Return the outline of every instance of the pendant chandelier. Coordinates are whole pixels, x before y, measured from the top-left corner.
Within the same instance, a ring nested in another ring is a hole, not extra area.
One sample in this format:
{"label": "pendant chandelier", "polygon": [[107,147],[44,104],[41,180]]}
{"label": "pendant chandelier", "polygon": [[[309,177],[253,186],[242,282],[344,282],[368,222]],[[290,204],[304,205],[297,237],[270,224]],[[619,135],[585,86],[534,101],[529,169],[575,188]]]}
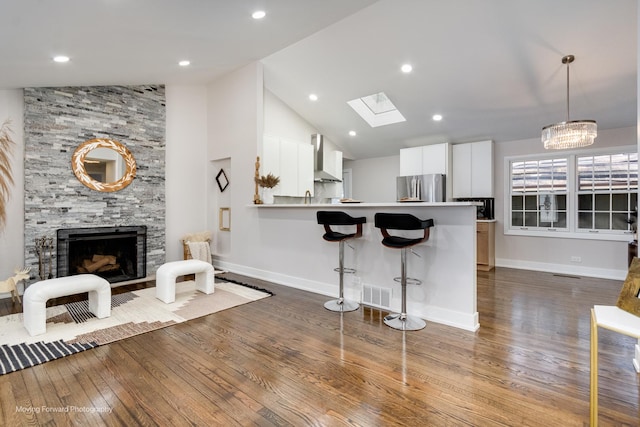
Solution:
{"label": "pendant chandelier", "polygon": [[569,113],[569,66],[576,58],[572,55],[567,55],[562,58],[562,63],[567,65],[567,98],[566,103],[567,113],[567,117],[566,121],[546,126],[542,130],[542,140],[545,149],[563,149],[584,147],[593,144],[594,140],[597,136],[597,123],[593,120],[581,120],[571,121]]}

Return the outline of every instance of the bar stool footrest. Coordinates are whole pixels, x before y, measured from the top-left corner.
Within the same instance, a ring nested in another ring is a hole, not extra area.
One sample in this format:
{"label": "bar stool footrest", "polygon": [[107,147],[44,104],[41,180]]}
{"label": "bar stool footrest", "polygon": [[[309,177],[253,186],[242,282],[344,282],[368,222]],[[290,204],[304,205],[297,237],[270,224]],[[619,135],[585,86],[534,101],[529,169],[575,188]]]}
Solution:
{"label": "bar stool footrest", "polygon": [[[356,272],[356,270],[352,268],[348,268],[344,267],[343,270],[343,274],[355,274]],[[340,268],[338,267],[333,269],[335,270],[334,271],[339,273],[340,272]]]}
{"label": "bar stool footrest", "polygon": [[[406,279],[406,283],[409,285],[421,285],[422,283],[422,281],[418,279],[414,278],[407,277]],[[398,283],[402,283],[402,278],[400,277],[394,277],[394,279],[393,280]]]}

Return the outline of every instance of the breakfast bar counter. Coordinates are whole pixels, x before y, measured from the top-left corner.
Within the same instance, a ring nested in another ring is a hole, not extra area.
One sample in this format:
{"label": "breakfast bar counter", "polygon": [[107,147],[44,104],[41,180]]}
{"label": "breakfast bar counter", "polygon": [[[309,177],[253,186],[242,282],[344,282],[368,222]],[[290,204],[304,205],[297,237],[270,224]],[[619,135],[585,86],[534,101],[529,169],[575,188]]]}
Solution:
{"label": "breakfast bar counter", "polygon": [[324,227],[317,223],[316,212],[320,210],[341,210],[354,217],[367,217],[362,238],[350,240],[344,252],[345,267],[355,268],[357,273],[345,275],[345,298],[360,301],[362,295],[365,304],[396,312],[400,309],[401,296],[400,285],[392,279],[400,275],[399,252],[381,245],[382,236],[380,230],[374,226],[374,213],[409,213],[421,219],[434,219],[429,240],[413,247],[413,251],[407,255],[407,275],[422,280],[422,285],[409,285],[407,291],[407,312],[427,320],[473,331],[479,328],[476,296],[476,202],[446,202],[436,203],[412,202],[405,203],[280,204],[254,205],[260,232],[259,241],[270,249],[260,270],[256,275],[264,279],[334,297],[338,294],[338,275],[334,270],[338,263],[338,252],[335,245],[323,240]]}

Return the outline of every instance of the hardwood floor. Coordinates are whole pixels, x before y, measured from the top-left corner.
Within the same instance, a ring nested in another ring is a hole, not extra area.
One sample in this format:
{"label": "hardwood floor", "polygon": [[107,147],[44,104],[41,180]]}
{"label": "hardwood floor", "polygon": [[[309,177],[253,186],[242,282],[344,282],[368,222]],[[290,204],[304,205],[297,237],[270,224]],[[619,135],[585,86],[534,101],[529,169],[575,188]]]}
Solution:
{"label": "hardwood floor", "polygon": [[[402,333],[382,324],[383,311],[367,308],[341,315],[322,308],[327,297],[234,275],[229,276],[275,291],[276,296],[142,335],[0,377],[0,425],[220,425],[335,426],[581,426],[589,424],[589,308],[595,304],[614,305],[622,284],[618,281],[558,276],[552,274],[498,268],[492,272],[478,272],[478,306],[481,328],[475,333],[429,322],[422,331]],[[640,380],[631,363],[636,340],[600,329],[600,425],[637,426],[640,421]],[[0,313],[10,311],[10,300],[0,303]],[[70,408],[68,413],[51,412],[57,408]],[[104,408],[109,412],[87,412]]]}

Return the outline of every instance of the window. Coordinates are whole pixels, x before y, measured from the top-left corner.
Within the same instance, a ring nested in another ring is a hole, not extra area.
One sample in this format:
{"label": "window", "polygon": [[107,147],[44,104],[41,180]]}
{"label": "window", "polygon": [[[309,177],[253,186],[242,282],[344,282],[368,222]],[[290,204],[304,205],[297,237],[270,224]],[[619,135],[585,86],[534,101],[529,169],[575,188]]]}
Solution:
{"label": "window", "polygon": [[542,158],[518,158],[508,159],[510,176],[509,207],[510,222],[504,227],[507,234],[542,235],[559,234],[563,237],[581,237],[598,235],[598,238],[627,239],[631,229],[630,223],[637,213],[638,169],[638,153],[632,147],[607,152],[568,154]]}
{"label": "window", "polygon": [[511,227],[558,228],[567,228],[567,159],[563,158],[513,162],[511,169]]}
{"label": "window", "polygon": [[577,157],[578,229],[595,230],[629,230],[629,221],[631,213],[637,209],[638,165],[637,153],[621,153],[610,155],[584,156]]}

